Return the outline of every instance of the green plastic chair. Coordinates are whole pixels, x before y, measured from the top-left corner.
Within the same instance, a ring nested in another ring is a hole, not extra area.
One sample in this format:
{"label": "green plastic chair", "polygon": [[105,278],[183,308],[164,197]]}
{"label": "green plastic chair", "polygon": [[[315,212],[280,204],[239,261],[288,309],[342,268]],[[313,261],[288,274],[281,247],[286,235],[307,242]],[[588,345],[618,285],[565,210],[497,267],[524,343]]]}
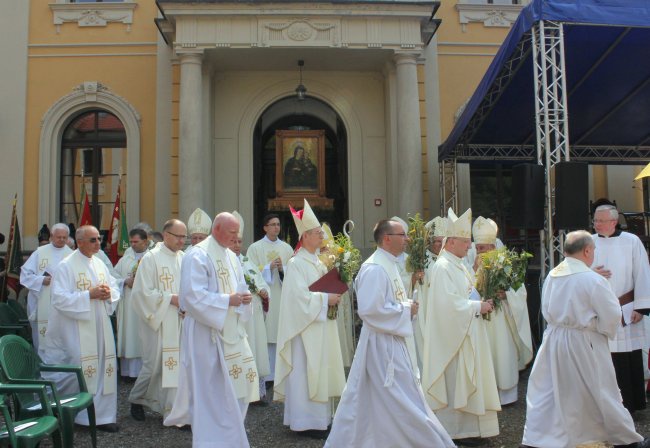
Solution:
{"label": "green plastic chair", "polygon": [[15,316],[21,324],[29,324],[28,314],[25,308],[14,299],[8,299],[6,302],[8,306],[14,314]]}
{"label": "green plastic chair", "polygon": [[21,336],[28,340],[31,340],[31,332],[28,321],[22,322],[20,318],[8,303],[0,302],[0,335],[9,334],[16,334]]}
{"label": "green plastic chair", "polygon": [[[0,384],[0,412],[4,420],[4,425],[0,425],[0,446],[10,445],[15,448],[35,448],[44,438],[51,438],[55,448],[60,448],[62,445],[58,421],[53,414],[46,392],[46,386],[33,384],[33,385]],[[5,404],[5,394],[16,394],[18,393],[38,393],[41,407],[42,416],[18,421],[13,421],[9,409]]]}
{"label": "green plastic chair", "polygon": [[[92,446],[96,448],[96,435],[95,412],[93,397],[88,391],[80,366],[44,364],[29,343],[19,336],[13,335],[5,335],[0,338],[0,368],[2,372],[0,376],[0,381],[15,384],[41,384],[47,386],[53,400],[51,406],[54,412],[58,417],[65,447],[72,447],[74,440],[74,420],[77,414],[85,409],[88,413],[91,434]],[[64,372],[75,373],[79,384],[80,393],[63,395],[59,394],[54,381],[45,380],[41,376],[41,372]],[[18,419],[33,417],[34,407],[38,402],[33,399],[33,395],[14,394],[14,405]]]}

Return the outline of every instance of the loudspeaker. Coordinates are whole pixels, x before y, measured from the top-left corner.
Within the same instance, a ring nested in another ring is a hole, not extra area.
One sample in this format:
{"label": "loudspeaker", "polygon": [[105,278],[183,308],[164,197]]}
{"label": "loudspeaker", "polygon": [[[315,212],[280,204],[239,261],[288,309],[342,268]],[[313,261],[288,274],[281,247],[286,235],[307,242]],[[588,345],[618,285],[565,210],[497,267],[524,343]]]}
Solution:
{"label": "loudspeaker", "polygon": [[544,179],[545,171],[543,166],[535,164],[521,164],[512,167],[512,214],[511,223],[512,227],[520,229],[544,229],[544,205],[545,201],[544,186]]}
{"label": "loudspeaker", "polygon": [[589,207],[588,184],[588,166],[586,163],[572,162],[560,162],[555,167],[555,228],[563,230],[589,229]]}

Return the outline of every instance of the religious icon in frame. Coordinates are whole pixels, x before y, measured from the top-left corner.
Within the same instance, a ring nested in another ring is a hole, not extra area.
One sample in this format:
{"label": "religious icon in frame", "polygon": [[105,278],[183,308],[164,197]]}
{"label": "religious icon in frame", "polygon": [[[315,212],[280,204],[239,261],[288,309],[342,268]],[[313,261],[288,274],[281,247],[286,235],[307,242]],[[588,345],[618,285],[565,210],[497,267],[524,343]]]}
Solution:
{"label": "religious icon in frame", "polygon": [[322,207],[328,208],[332,207],[332,201],[326,198],[325,177],[325,130],[317,130],[296,131],[291,130],[276,130],[276,198],[269,201],[272,209],[276,206],[282,206],[286,203],[301,203],[303,198],[314,201]]}

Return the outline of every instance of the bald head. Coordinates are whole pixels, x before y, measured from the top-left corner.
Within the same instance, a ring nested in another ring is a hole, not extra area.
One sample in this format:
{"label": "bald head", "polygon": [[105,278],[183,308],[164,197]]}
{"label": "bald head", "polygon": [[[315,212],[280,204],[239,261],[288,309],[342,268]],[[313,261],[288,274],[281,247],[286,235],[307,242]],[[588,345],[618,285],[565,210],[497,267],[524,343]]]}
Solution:
{"label": "bald head", "polygon": [[591,266],[593,264],[594,256],[595,244],[589,232],[582,230],[578,230],[567,234],[564,244],[564,252],[565,256],[575,258],[584,262],[587,266]]}
{"label": "bald head", "polygon": [[233,214],[226,212],[222,212],[215,217],[212,228],[212,235],[219,244],[224,247],[232,247],[235,243],[237,239],[239,230],[239,221]]}
{"label": "bald head", "polygon": [[84,255],[90,258],[91,257],[100,250],[101,240],[98,230],[93,226],[87,225],[89,226],[82,226],[76,230],[76,234],[75,234],[79,251]]}

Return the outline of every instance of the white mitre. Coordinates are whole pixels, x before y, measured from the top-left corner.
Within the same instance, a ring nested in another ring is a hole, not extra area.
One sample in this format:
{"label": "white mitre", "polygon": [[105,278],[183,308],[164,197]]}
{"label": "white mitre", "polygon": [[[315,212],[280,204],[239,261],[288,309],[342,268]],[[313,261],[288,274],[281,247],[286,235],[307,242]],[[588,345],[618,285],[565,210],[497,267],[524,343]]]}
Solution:
{"label": "white mitre", "polygon": [[304,199],[304,205],[303,210],[297,211],[290,206],[291,213],[298,232],[299,240],[304,232],[312,229],[320,227],[320,223],[316,216],[312,210],[306,199]]}
{"label": "white mitre", "polygon": [[187,223],[188,231],[189,235],[196,234],[196,233],[208,235],[211,234],[212,222],[209,215],[206,212],[199,208],[197,208],[190,216]]}
{"label": "white mitre", "polygon": [[471,226],[472,222],[471,215],[471,209],[469,209],[463,214],[458,218],[450,207],[448,210],[448,226],[447,230],[446,237],[467,238],[471,238]]}
{"label": "white mitre", "polygon": [[243,218],[239,212],[237,211],[233,211],[232,213],[237,219],[239,223],[239,227],[238,236],[239,239],[243,239],[244,222]]}
{"label": "white mitre", "polygon": [[447,237],[448,219],[444,217],[437,216],[426,224],[425,227],[430,230],[433,225],[433,237]]}
{"label": "white mitre", "polygon": [[390,218],[390,221],[395,221],[401,224],[401,225],[404,229],[404,232],[408,235],[409,227],[406,221],[405,221],[401,218],[397,216],[392,216],[394,217]]}
{"label": "white mitre", "polygon": [[484,218],[480,215],[475,221],[472,227],[472,232],[475,244],[492,244],[496,245],[496,240],[498,229],[496,222],[489,218]]}

